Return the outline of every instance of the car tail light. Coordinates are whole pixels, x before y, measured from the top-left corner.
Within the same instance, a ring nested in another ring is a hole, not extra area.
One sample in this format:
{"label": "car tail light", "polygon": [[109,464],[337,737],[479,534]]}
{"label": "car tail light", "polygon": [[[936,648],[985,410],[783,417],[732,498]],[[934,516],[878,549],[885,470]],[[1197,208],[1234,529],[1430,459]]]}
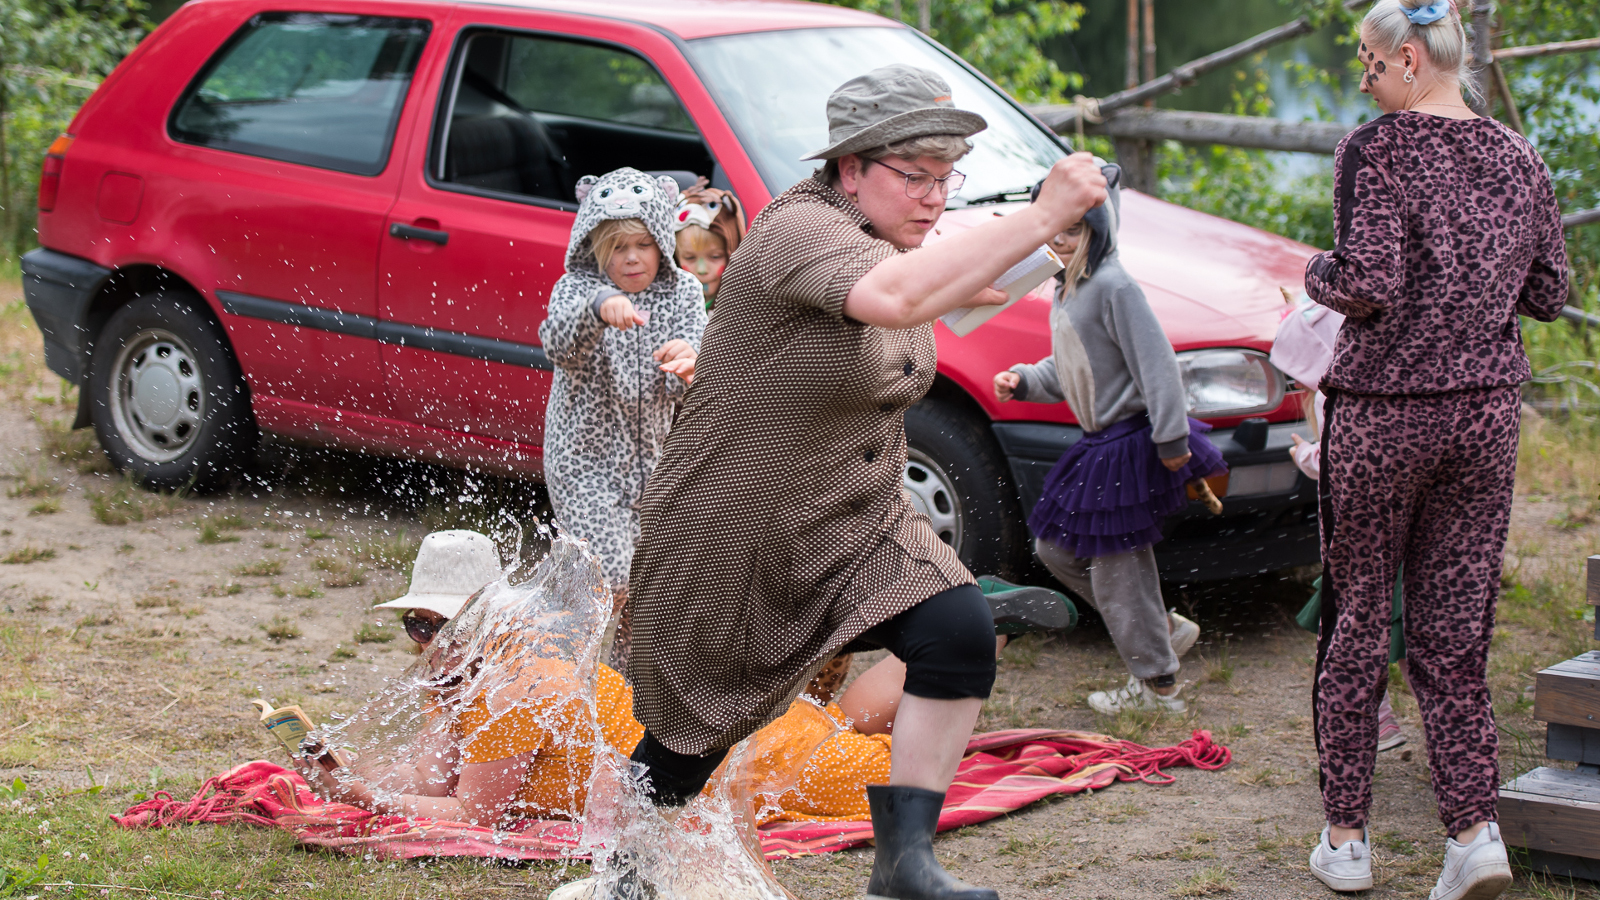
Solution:
{"label": "car tail light", "polygon": [[56,204],[65,154],[74,141],[74,137],[63,133],[50,146],[44,159],[39,183],[38,198],[38,209],[42,212],[51,212]]}

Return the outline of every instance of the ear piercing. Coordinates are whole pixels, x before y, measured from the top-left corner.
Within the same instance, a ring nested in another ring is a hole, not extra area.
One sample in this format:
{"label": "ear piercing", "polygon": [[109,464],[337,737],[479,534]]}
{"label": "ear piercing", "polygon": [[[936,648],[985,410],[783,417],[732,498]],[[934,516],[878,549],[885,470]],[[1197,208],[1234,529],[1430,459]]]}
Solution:
{"label": "ear piercing", "polygon": [[1407,84],[1414,82],[1415,78],[1411,70],[1408,68],[1404,71],[1403,79]]}

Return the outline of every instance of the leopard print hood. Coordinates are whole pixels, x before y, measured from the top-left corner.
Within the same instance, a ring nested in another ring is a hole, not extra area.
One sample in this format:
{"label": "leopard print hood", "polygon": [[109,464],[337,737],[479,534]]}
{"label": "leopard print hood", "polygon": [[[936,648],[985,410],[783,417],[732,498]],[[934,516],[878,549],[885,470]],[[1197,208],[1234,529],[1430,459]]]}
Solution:
{"label": "leopard print hood", "polygon": [[599,177],[587,175],[578,180],[575,189],[580,205],[573,227],[565,262],[566,272],[606,280],[600,270],[589,235],[604,220],[637,218],[643,222],[661,250],[663,257],[659,273],[650,287],[675,287],[678,278],[685,274],[675,264],[675,233],[673,227],[673,212],[680,192],[676,182],[668,176],[655,176],[626,166]]}

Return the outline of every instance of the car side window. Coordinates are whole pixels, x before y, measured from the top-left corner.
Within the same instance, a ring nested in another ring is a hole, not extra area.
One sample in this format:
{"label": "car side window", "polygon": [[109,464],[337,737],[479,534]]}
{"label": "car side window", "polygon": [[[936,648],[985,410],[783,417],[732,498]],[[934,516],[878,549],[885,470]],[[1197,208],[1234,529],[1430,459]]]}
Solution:
{"label": "car side window", "polygon": [[259,14],[246,23],[206,66],[177,103],[168,127],[175,140],[256,156],[362,175],[376,175],[386,167],[399,114],[431,26],[428,21],[374,16],[288,12]]}
{"label": "car side window", "polygon": [[691,119],[661,75],[641,57],[612,45],[488,30],[467,33],[459,47],[436,130],[428,175],[436,183],[474,192],[573,203],[575,179],[585,174],[601,174],[623,166],[674,175],[683,183],[712,174],[713,160]]}

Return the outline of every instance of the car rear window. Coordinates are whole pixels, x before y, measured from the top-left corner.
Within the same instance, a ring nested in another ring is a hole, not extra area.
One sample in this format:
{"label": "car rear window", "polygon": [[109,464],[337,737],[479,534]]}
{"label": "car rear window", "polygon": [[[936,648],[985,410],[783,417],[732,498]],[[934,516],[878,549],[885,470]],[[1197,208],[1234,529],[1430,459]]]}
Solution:
{"label": "car rear window", "polygon": [[177,141],[361,175],[375,175],[385,168],[400,111],[431,24],[424,20],[350,15],[287,12],[256,15],[217,53],[179,101],[168,130]]}

